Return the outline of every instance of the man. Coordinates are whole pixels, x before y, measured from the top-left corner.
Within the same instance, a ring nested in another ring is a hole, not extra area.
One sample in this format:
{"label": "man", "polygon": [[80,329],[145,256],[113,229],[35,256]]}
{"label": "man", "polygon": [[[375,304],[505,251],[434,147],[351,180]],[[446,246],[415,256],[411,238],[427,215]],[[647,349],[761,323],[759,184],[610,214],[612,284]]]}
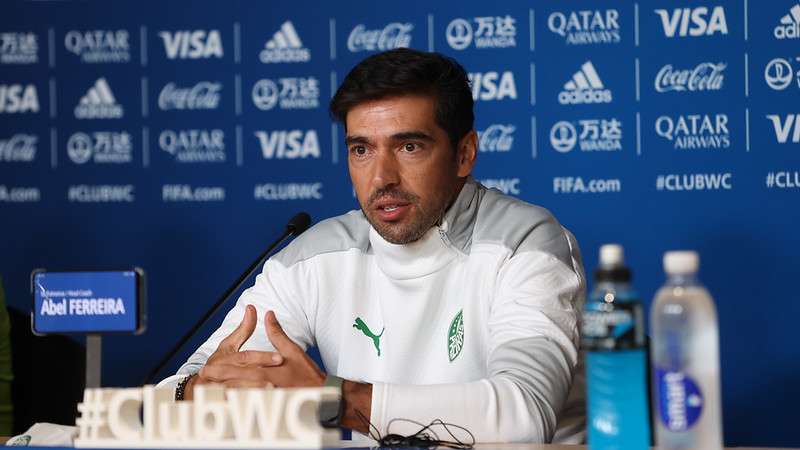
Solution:
{"label": "man", "polygon": [[[470,177],[477,154],[477,135],[473,128],[473,101],[466,73],[458,63],[439,54],[400,49],[371,56],[351,70],[330,104],[331,114],[345,125],[349,172],[361,209],[318,223],[266,263],[254,286],[244,292],[219,329],[197,351],[170,381],[179,381],[177,395],[189,399],[198,383],[220,383],[230,386],[319,386],[341,382],[344,407],[340,425],[368,434],[365,417],[383,434],[390,419],[403,418],[426,424],[436,418],[468,428],[479,442],[522,441],[574,442],[582,440],[581,403],[579,384],[572,381],[578,376],[578,320],[585,284],[577,243],[547,211],[483,187]],[[316,344],[328,373],[323,373],[303,350]],[[416,427],[392,428],[392,432],[409,432]]]}

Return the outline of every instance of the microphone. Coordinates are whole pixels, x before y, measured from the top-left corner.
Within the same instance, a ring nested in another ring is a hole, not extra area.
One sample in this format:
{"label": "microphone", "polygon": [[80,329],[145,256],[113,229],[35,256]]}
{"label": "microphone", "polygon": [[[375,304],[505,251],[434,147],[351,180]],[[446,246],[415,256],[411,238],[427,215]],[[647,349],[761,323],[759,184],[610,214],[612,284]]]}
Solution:
{"label": "microphone", "polygon": [[193,337],[197,332],[241,286],[264,261],[272,252],[278,246],[291,236],[297,236],[304,232],[311,225],[311,218],[309,214],[305,212],[300,212],[294,216],[288,221],[284,231],[246,270],[221,296],[215,303],[189,330],[177,343],[170,351],[166,353],[156,365],[148,374],[144,380],[143,384],[147,384],[153,381],[158,374],[186,343],[189,339]]}

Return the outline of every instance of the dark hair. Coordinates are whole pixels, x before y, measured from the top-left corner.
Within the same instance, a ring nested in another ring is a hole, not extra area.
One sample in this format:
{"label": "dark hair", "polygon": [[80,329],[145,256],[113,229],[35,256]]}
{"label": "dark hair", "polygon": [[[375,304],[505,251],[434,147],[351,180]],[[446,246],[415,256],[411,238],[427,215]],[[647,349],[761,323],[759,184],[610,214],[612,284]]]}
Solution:
{"label": "dark hair", "polygon": [[448,135],[452,148],[456,149],[460,139],[474,127],[473,99],[467,74],[461,65],[453,59],[437,53],[432,53],[404,48],[399,48],[370,56],[355,66],[345,78],[330,103],[330,113],[334,119],[345,124],[346,115],[355,106],[364,102],[397,95],[417,94],[430,95],[435,99],[435,121]]}

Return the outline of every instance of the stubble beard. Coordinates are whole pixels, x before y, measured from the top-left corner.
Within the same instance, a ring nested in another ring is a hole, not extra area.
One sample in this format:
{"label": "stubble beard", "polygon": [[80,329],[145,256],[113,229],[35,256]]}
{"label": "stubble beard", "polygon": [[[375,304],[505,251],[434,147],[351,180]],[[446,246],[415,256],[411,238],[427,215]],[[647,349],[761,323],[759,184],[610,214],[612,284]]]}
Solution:
{"label": "stubble beard", "polygon": [[[444,213],[445,204],[439,205],[432,210],[427,210],[421,207],[417,196],[407,192],[394,189],[377,191],[371,195],[366,208],[362,204],[361,208],[370,224],[383,239],[393,244],[400,245],[408,244],[416,241],[423,237],[440,219]],[[374,210],[371,206],[374,202],[385,197],[402,200],[411,206],[410,219],[407,223],[400,222],[388,223],[373,217]]]}

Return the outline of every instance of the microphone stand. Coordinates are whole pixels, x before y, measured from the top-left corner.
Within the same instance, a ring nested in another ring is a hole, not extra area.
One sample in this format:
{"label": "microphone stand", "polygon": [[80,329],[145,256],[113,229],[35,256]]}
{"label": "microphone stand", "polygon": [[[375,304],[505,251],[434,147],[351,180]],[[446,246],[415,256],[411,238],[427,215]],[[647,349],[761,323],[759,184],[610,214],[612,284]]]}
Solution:
{"label": "microphone stand", "polygon": [[[281,244],[288,238],[294,234],[300,234],[307,228],[310,222],[308,215],[304,213],[300,213],[291,219],[282,235],[269,246],[248,268],[223,294],[217,301],[189,330],[146,376],[143,385],[153,381],[155,377],[175,355],[181,348],[219,309],[229,298],[246,281],[272,251]],[[301,218],[300,214],[305,214],[305,217]]]}

